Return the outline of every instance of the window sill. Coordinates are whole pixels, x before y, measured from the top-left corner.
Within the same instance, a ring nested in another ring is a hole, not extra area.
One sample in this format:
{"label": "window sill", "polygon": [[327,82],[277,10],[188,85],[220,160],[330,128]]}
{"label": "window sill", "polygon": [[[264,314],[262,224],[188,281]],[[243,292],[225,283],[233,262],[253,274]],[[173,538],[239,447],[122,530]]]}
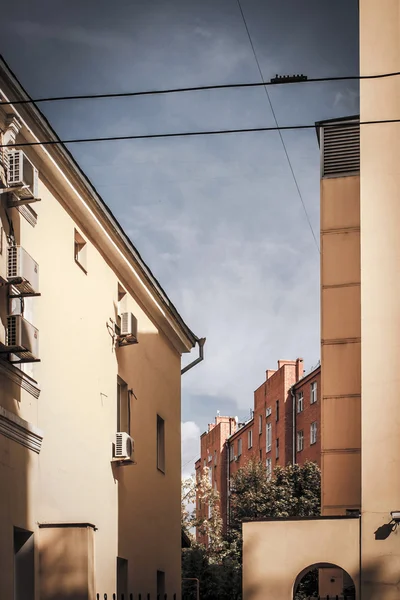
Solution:
{"label": "window sill", "polygon": [[164,475],[165,475],[165,469],[160,468],[162,467],[157,466],[157,470]]}
{"label": "window sill", "polygon": [[318,442],[316,441],[312,442],[310,442],[310,446],[314,445]]}
{"label": "window sill", "polygon": [[85,274],[86,276],[88,273],[85,267],[75,258],[75,262],[78,266]]}

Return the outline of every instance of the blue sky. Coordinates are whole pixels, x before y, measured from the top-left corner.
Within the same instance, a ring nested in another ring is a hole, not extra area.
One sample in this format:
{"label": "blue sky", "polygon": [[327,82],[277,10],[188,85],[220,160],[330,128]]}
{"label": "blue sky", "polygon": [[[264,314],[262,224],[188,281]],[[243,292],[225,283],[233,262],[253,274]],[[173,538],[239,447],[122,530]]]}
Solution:
{"label": "blue sky", "polygon": [[[246,417],[253,402],[253,392],[262,382],[267,368],[274,368],[278,359],[304,357],[306,369],[319,360],[319,257],[277,132],[210,137],[119,142],[70,146],[71,151],[119,220],[189,325],[200,336],[207,336],[206,361],[183,377],[182,420],[184,473],[189,473],[198,450],[200,434],[218,411]],[[131,91],[172,87],[259,81],[259,75],[236,0],[92,0],[26,0],[9,4],[2,18],[1,53],[32,96]],[[79,101],[42,105],[42,109],[61,137],[82,137],[265,126],[275,125],[263,88],[255,88],[112,100]],[[278,74],[304,73],[311,77],[350,75],[358,73],[358,12],[356,0],[241,0],[265,81]],[[358,84],[349,81],[269,88],[279,125],[304,124],[358,112]],[[284,132],[284,138],[314,230],[319,234],[319,151],[314,130]]]}

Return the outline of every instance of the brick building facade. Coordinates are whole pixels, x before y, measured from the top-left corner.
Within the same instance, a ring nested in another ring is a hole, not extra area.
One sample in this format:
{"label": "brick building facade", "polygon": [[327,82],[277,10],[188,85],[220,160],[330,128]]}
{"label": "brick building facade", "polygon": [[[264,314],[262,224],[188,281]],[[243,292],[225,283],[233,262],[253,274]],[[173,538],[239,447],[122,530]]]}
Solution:
{"label": "brick building facade", "polygon": [[[266,370],[266,378],[263,384],[254,391],[253,417],[244,423],[238,423],[234,417],[226,417],[216,416],[215,423],[208,425],[208,431],[201,435],[201,457],[195,464],[196,474],[199,478],[203,467],[211,468],[211,476],[214,489],[218,490],[220,497],[220,509],[225,531],[226,530],[229,498],[228,488],[230,479],[249,459],[254,457],[265,463],[268,472],[272,472],[277,465],[285,466],[289,463],[303,464],[307,459],[320,465],[321,446],[320,441],[320,410],[321,371],[320,365],[304,376],[303,359],[293,361],[278,360],[278,370]],[[207,507],[200,507],[197,499],[196,505],[198,514],[202,515]],[[201,543],[207,542],[197,532],[197,541]]]}

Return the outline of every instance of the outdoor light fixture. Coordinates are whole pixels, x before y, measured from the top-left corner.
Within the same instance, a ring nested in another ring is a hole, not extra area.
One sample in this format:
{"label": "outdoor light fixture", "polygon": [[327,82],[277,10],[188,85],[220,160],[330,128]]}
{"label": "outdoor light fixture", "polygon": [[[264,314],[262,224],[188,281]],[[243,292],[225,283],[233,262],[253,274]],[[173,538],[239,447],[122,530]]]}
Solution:
{"label": "outdoor light fixture", "polygon": [[393,521],[396,523],[400,523],[400,510],[396,511],[393,511],[390,513]]}

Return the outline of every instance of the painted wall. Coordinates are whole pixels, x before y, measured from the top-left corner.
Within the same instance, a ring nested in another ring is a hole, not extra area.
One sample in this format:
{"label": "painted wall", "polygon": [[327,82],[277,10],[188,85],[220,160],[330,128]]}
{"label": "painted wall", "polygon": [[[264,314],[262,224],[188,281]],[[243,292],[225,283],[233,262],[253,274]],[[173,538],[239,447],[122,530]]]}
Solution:
{"label": "painted wall", "polygon": [[292,600],[295,584],[308,568],[317,565],[334,565],[346,570],[353,580],[358,591],[359,563],[359,519],[323,519],[253,522],[243,524],[243,600]]}
{"label": "painted wall", "polygon": [[321,179],[321,352],[322,374],[321,440],[322,448],[322,514],[331,515],[346,514],[346,509],[359,508],[361,503],[361,371],[360,292],[360,251],[359,176]]}
{"label": "painted wall", "polygon": [[[393,600],[400,597],[400,530],[389,533],[390,512],[400,507],[400,424],[398,391],[400,308],[400,241],[399,237],[400,205],[399,199],[400,179],[399,165],[400,155],[400,123],[361,125],[361,312],[362,350],[362,441],[363,449],[362,472],[362,584],[363,600]],[[360,61],[361,75],[398,71],[400,62],[400,6],[398,0],[387,0],[380,4],[373,0],[360,0]],[[360,121],[400,119],[400,81],[398,77],[360,82]]]}
{"label": "painted wall", "polygon": [[[53,553],[53,538],[47,529],[40,529],[38,523],[90,523],[95,525],[93,561],[86,562],[94,571],[96,584],[77,591],[75,578],[67,578],[62,598],[92,598],[95,592],[111,594],[116,591],[116,556],[128,559],[128,590],[137,593],[156,593],[157,569],[165,572],[166,592],[180,596],[181,531],[180,523],[180,354],[156,324],[141,300],[136,277],[122,279],[113,265],[113,255],[102,251],[102,238],[94,237],[89,216],[79,221],[68,207],[69,197],[58,193],[50,172],[41,171],[39,195],[42,201],[35,204],[37,224],[34,228],[13,208],[12,217],[17,240],[39,264],[41,297],[25,300],[25,316],[39,329],[40,363],[27,365],[22,369],[39,383],[41,397],[37,399],[0,372],[0,406],[43,431],[43,444],[39,454],[0,434],[0,479],[3,492],[0,496],[0,598],[11,598],[13,582],[13,526],[34,532],[36,556],[36,569],[39,574],[39,557],[52,557],[52,578],[59,571],[75,571],[74,560],[69,561],[67,553]],[[118,466],[111,462],[117,424],[117,378],[118,374],[131,390],[131,433],[135,440],[135,463]],[[118,282],[127,288],[125,309],[134,313],[138,320],[139,345],[116,349],[113,329],[118,303]],[[156,427],[157,413],[165,420],[166,474],[156,468]],[[87,274],[74,261],[74,228],[87,240]],[[37,579],[37,600],[41,589],[48,590],[48,569],[43,568]],[[8,223],[2,219],[2,225],[8,232]],[[47,590],[43,598],[54,598]],[[6,288],[0,288],[0,295],[6,295]]]}

